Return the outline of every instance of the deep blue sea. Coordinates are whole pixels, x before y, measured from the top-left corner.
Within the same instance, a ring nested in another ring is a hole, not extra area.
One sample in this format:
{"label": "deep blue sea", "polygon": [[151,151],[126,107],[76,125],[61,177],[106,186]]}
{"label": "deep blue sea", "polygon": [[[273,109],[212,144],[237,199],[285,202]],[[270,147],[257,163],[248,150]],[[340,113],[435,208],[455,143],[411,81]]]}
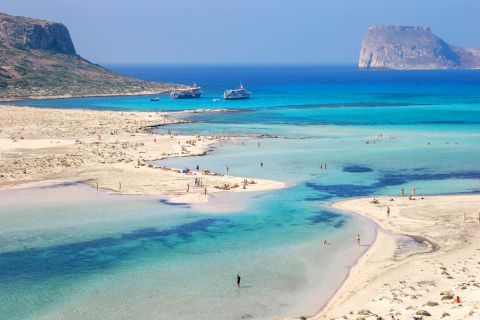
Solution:
{"label": "deep blue sea", "polygon": [[[163,94],[158,102],[150,101],[151,96],[89,98],[25,101],[16,104],[42,107],[163,111],[198,110],[194,113],[172,114],[191,122],[157,128],[158,132],[173,131],[180,134],[230,135],[232,139],[219,145],[207,156],[169,159],[157,163],[178,167],[199,165],[204,168],[232,174],[285,181],[289,188],[270,192],[216,196],[208,204],[171,206],[154,198],[142,198],[98,196],[86,187],[72,187],[20,191],[0,191],[0,199],[10,199],[13,203],[0,207],[0,319],[271,319],[275,317],[308,315],[316,312],[342,282],[351,266],[367,247],[354,247],[354,234],[361,233],[367,245],[374,239],[375,225],[360,217],[332,210],[328,204],[339,199],[398,194],[401,187],[408,191],[415,187],[420,195],[480,192],[480,70],[411,71],[360,70],[353,66],[109,66],[116,71],[143,79],[189,84],[195,82],[203,88],[203,98],[191,100],[171,100]],[[250,100],[225,101],[221,98],[224,90],[237,87],[240,82],[253,93]],[[85,195],[83,201],[12,201],[27,197],[50,199],[61,192],[69,195],[68,188]],[[243,276],[245,286],[238,291],[234,283],[237,272]],[[231,112],[204,112],[211,109],[227,109]],[[332,244],[326,248],[320,244],[327,238]]]}

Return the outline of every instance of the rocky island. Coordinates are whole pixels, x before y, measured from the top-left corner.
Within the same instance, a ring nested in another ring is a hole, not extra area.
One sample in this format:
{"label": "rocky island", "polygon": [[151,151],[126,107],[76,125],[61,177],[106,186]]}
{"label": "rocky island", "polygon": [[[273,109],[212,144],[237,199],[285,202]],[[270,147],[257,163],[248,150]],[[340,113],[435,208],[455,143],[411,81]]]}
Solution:
{"label": "rocky island", "polygon": [[86,60],[77,54],[68,30],[63,24],[49,21],[13,16],[0,13],[0,99],[5,100],[28,98],[89,96],[160,93],[170,90],[173,85],[169,84],[139,80],[121,75]]}
{"label": "rocky island", "polygon": [[473,69],[480,68],[480,49],[470,49],[457,47],[447,43],[432,33],[430,27],[385,25],[375,25],[370,27],[366,35],[362,40],[359,61],[359,68],[366,68],[403,69]]}

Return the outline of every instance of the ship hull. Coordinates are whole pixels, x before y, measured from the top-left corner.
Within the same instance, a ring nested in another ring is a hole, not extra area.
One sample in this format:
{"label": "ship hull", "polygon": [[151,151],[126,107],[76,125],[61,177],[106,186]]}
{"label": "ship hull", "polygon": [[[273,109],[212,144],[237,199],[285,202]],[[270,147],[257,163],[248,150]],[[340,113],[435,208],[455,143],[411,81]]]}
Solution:
{"label": "ship hull", "polygon": [[191,94],[187,95],[172,95],[171,98],[174,99],[191,99],[200,98],[201,96],[201,94]]}
{"label": "ship hull", "polygon": [[227,100],[241,100],[248,99],[251,97],[249,96],[243,96],[231,97],[225,96],[224,99]]}

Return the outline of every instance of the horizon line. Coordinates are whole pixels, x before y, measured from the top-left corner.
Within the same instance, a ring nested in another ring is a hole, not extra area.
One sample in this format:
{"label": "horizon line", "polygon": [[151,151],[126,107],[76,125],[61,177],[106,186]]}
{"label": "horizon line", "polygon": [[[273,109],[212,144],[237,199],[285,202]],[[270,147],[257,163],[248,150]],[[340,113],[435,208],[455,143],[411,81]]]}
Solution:
{"label": "horizon line", "polygon": [[358,62],[291,62],[95,62],[93,63],[105,66],[113,66],[118,65],[131,66],[354,66],[358,67]]}

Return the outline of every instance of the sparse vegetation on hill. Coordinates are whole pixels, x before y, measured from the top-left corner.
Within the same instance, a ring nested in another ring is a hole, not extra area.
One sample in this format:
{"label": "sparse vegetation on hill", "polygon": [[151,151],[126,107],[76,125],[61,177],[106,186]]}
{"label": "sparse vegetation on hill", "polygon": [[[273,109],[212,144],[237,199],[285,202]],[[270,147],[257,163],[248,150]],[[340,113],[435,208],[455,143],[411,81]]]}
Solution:
{"label": "sparse vegetation on hill", "polygon": [[67,28],[63,24],[21,17],[15,17],[0,13],[0,99],[11,99],[60,96],[84,96],[109,95],[159,93],[170,90],[174,85],[170,84],[139,80],[121,75],[86,60],[77,54]]}

